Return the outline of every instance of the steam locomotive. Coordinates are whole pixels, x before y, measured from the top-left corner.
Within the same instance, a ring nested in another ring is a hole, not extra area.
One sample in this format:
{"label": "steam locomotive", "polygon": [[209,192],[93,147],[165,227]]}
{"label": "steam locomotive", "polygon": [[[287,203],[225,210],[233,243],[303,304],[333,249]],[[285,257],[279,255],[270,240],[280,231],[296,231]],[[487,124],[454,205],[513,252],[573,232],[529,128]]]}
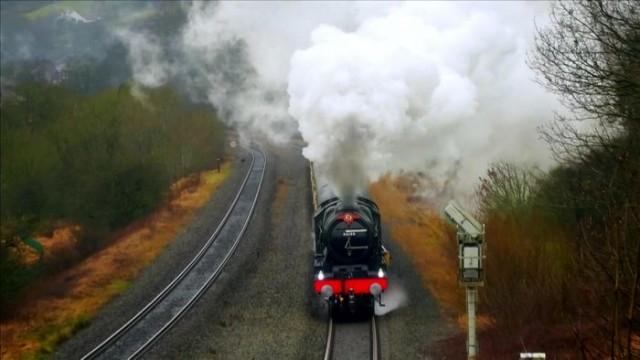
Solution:
{"label": "steam locomotive", "polygon": [[335,318],[347,316],[369,316],[373,314],[376,300],[382,307],[382,294],[388,287],[387,269],[389,254],[382,244],[382,234],[379,210],[376,204],[366,196],[358,196],[350,201],[341,200],[333,193],[327,184],[320,184],[316,189],[318,205],[313,218],[314,228],[314,290],[328,302],[330,315]]}

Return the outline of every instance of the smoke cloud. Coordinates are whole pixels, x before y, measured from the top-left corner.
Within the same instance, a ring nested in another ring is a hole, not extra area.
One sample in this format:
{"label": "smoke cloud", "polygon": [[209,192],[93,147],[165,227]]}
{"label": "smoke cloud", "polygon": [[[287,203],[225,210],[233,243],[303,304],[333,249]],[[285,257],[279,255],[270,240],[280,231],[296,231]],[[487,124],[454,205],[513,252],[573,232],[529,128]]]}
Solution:
{"label": "smoke cloud", "polygon": [[159,43],[158,39],[153,36],[145,35],[144,34],[125,30],[120,30],[115,33],[121,41],[130,49],[130,62],[133,72],[133,79],[135,83],[148,87],[156,87],[166,83],[169,77],[171,66],[165,59],[162,48]]}
{"label": "smoke cloud", "polygon": [[394,279],[396,280],[390,282],[390,286],[385,292],[382,297],[384,306],[381,306],[377,301],[374,306],[374,311],[377,316],[382,316],[387,314],[398,309],[407,305],[408,303],[408,298],[407,293],[399,279]]}
{"label": "smoke cloud", "polygon": [[468,193],[489,163],[501,159],[546,163],[550,160],[546,145],[538,140],[536,127],[553,116],[551,109],[556,108],[556,100],[530,80],[534,77],[525,64],[526,49],[533,34],[533,14],[540,9],[524,4],[410,2],[394,8],[387,16],[369,18],[351,33],[332,26],[321,25],[311,33],[312,45],[293,54],[289,77],[290,113],[298,121],[300,132],[308,144],[303,152],[333,184],[341,196],[366,188],[367,183],[386,173],[423,172],[430,177],[430,185],[438,188],[446,185],[456,192]]}
{"label": "smoke cloud", "polygon": [[428,193],[470,194],[477,179],[492,161],[506,160],[543,166],[552,163],[547,147],[538,137],[537,127],[552,118],[554,110],[559,108],[556,99],[533,81],[534,75],[524,62],[534,33],[534,19],[539,22],[546,20],[547,3],[461,2],[354,3],[332,2],[221,2],[217,3],[195,3],[185,8],[187,22],[163,54],[152,39],[129,37],[131,63],[138,81],[149,87],[172,81],[179,82],[194,99],[211,103],[225,120],[239,128],[242,134],[262,134],[277,142],[284,142],[299,132],[307,144],[302,154],[315,163],[318,174],[326,179],[343,198],[364,191],[368,183],[385,174],[422,173]]}

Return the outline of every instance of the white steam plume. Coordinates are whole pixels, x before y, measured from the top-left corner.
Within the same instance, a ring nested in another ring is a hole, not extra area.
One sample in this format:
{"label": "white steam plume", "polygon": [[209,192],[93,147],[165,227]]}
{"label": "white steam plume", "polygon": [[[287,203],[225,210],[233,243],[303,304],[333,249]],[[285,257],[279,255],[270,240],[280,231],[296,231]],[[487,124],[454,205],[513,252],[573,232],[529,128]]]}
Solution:
{"label": "white steam plume", "polygon": [[408,303],[408,297],[407,293],[399,279],[392,279],[389,288],[385,292],[382,297],[382,299],[384,306],[381,306],[377,301],[374,305],[374,310],[376,315],[381,316],[385,315],[402,307],[406,306]]}
{"label": "white steam plume", "polygon": [[164,51],[157,38],[144,33],[131,31],[127,29],[118,29],[114,31],[115,36],[126,45],[129,50],[128,59],[132,70],[134,85],[132,88],[132,94],[141,101],[145,100],[144,92],[139,87],[157,87],[166,83],[171,75],[172,67],[166,59]]}
{"label": "white steam plume", "polygon": [[[346,196],[365,189],[367,183],[386,173],[418,172],[428,175],[432,195],[445,188],[458,194],[469,194],[490,162],[501,160],[532,163],[543,166],[551,162],[546,144],[538,139],[537,127],[552,118],[552,111],[559,108],[556,100],[533,81],[534,75],[524,63],[534,32],[534,21],[546,20],[548,4],[520,2],[406,2],[224,2],[194,3],[186,8],[187,22],[165,51],[170,59],[158,57],[153,40],[136,52],[132,43],[130,54],[137,81],[151,87],[171,80],[180,82],[195,100],[210,102],[218,109],[223,119],[235,125],[244,133],[261,133],[278,142],[287,141],[298,129],[307,144],[302,154],[316,163],[320,175],[326,177],[340,195]],[[147,65],[153,74],[145,73],[138,63]]]}
{"label": "white steam plume", "polygon": [[[127,45],[136,83],[148,87],[156,87],[171,81],[180,83],[193,100],[208,102],[216,108],[224,121],[236,127],[242,136],[265,135],[271,140],[278,143],[286,142],[297,133],[297,124],[288,113],[287,79],[290,57],[295,50],[309,45],[309,34],[319,23],[329,23],[348,28],[353,22],[354,12],[350,10],[355,5],[338,2],[201,2],[197,1],[184,5],[188,20],[176,37],[169,40],[165,46],[167,58],[151,56],[157,42],[151,35],[142,33],[122,40]],[[160,82],[147,81],[151,71],[156,76],[150,78]],[[125,35],[131,31],[119,31]],[[142,50],[136,48],[142,42]]]}
{"label": "white steam plume", "polygon": [[314,162],[342,196],[364,189],[367,183],[388,172],[421,171],[427,173],[435,186],[449,185],[455,191],[467,193],[490,162],[501,159],[542,163],[550,161],[546,145],[538,140],[536,127],[551,117],[557,101],[532,81],[533,75],[525,63],[525,53],[533,32],[533,13],[537,10],[524,3],[458,3],[410,2],[394,9],[387,16],[370,18],[353,32],[346,32],[334,26],[320,26],[311,33],[312,46],[293,55],[289,77],[290,113],[298,121],[300,131],[308,144],[303,153]]}
{"label": "white steam plume", "polygon": [[[261,42],[250,35],[260,30],[243,21],[238,9],[242,5],[232,6],[227,2],[216,3],[195,3],[188,9],[188,22],[183,30],[181,40],[181,50],[185,63],[183,67],[183,79],[188,79],[188,86],[204,93],[205,98],[220,111],[224,120],[238,127],[244,135],[249,131],[267,135],[277,142],[283,142],[289,139],[296,129],[286,110],[287,99],[283,84],[274,83],[268,72],[258,66],[260,62],[255,51],[265,51],[256,48]],[[266,62],[269,57],[264,56],[262,61]],[[197,76],[188,76],[189,71]]]}

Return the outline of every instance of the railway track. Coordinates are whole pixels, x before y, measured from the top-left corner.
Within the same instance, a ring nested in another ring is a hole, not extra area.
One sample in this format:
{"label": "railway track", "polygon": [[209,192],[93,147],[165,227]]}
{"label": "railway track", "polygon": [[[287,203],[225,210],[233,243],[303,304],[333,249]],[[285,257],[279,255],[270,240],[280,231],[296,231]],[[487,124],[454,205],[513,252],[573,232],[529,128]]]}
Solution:
{"label": "railway track", "polygon": [[181,272],[152,300],[140,311],[98,345],[82,357],[83,360],[96,359],[132,359],[140,357],[190,309],[218,277],[236,249],[247,227],[254,209],[262,184],[267,163],[266,155],[260,149],[250,149],[251,161],[248,171],[233,202],[217,228],[200,250]]}
{"label": "railway track", "polygon": [[[369,359],[376,360],[380,358],[380,349],[379,336],[375,316],[373,316],[366,322],[342,323],[334,322],[330,316],[327,328],[327,337],[323,360],[338,360],[342,359],[353,360]],[[310,175],[312,204],[315,212],[318,206],[317,201],[317,189],[313,164],[314,163],[310,163]]]}
{"label": "railway track", "polygon": [[327,339],[325,349],[324,360],[339,360],[343,359],[362,360],[368,359],[373,360],[378,360],[380,357],[380,347],[378,331],[376,321],[376,317],[372,316],[368,321],[362,322],[341,323],[335,322],[330,317],[328,322]]}

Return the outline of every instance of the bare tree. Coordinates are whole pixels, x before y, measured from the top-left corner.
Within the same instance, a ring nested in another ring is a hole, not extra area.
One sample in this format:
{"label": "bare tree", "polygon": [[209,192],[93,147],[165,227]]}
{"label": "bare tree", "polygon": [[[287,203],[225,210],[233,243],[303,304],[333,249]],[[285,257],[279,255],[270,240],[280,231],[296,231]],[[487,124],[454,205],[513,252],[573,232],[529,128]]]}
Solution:
{"label": "bare tree", "polygon": [[583,356],[590,354],[596,357],[629,358],[640,356],[640,345],[634,343],[633,338],[640,339],[639,319],[640,223],[640,1],[597,1],[556,2],[552,9],[550,26],[538,30],[534,52],[528,62],[539,76],[539,81],[549,90],[559,95],[569,112],[557,115],[556,120],[542,131],[563,166],[571,167],[570,203],[575,204],[577,243],[580,250],[583,286],[593,286],[598,297],[596,311],[582,311],[591,323],[600,325],[595,333],[600,334],[586,350],[582,331],[576,331]]}
{"label": "bare tree", "polygon": [[[580,156],[584,146],[606,145],[623,130],[638,131],[640,120],[640,4],[636,1],[598,1],[557,2],[551,13],[551,27],[538,29],[535,50],[528,64],[538,73],[540,81],[546,88],[560,96],[564,104],[570,111],[570,115],[558,115],[557,121],[546,134],[556,147],[556,154],[565,159],[567,155]],[[598,127],[594,130],[591,126],[582,127],[578,122],[587,121]],[[580,128],[589,128],[590,132],[586,133]]]}

